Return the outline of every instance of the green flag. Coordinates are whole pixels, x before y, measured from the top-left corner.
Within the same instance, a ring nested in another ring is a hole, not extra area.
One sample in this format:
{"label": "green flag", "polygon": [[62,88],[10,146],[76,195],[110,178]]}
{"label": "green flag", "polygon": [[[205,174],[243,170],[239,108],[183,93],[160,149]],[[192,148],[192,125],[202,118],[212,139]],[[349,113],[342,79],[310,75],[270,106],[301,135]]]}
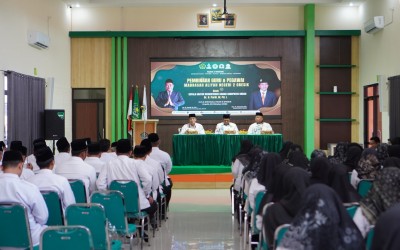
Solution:
{"label": "green flag", "polygon": [[132,120],[141,119],[141,114],[140,110],[139,97],[138,86],[136,86],[134,97],[132,108]]}

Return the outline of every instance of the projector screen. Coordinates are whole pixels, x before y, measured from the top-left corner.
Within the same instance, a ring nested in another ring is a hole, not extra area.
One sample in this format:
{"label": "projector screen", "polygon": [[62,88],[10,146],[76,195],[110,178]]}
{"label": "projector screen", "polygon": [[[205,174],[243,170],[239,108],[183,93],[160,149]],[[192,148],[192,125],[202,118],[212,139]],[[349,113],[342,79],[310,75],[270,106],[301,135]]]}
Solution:
{"label": "projector screen", "polygon": [[151,63],[151,116],[157,118],[184,116],[194,112],[197,116],[213,117],[228,113],[234,116],[253,116],[257,112],[261,112],[271,118],[281,118],[281,64],[279,58],[252,58],[240,59],[234,58],[170,59],[152,58]]}

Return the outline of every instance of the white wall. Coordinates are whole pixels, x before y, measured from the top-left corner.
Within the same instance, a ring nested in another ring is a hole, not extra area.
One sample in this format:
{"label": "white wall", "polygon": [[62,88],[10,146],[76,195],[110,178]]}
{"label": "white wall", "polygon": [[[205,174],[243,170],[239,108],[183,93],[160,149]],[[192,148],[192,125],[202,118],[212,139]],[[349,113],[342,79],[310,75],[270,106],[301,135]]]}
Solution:
{"label": "white wall", "polygon": [[[0,70],[10,70],[29,75],[34,75],[34,68],[37,68],[37,76],[43,78],[54,77],[54,87],[53,106],[45,108],[61,109],[65,109],[66,113],[65,131],[68,139],[72,139],[72,114],[70,76],[70,40],[68,35],[70,23],[69,9],[60,1],[50,0],[0,0],[0,30],[1,34],[0,43]],[[50,48],[46,50],[38,50],[28,45],[27,40],[27,30],[39,31],[49,35],[51,40]],[[46,99],[51,98],[47,94]]]}
{"label": "white wall", "polygon": [[[400,52],[399,48],[400,40],[400,22],[400,5],[398,0],[382,0],[378,1],[374,0],[369,0],[360,7],[360,16],[362,24],[374,16],[378,16],[383,15],[385,18],[385,22],[387,25],[384,29],[374,34],[368,34],[362,31],[360,46],[360,92],[362,97],[363,86],[377,82],[377,75],[383,75],[387,77],[398,75],[400,75],[400,69],[399,64]],[[382,139],[385,143],[389,138],[389,120],[388,109],[382,113]],[[384,86],[381,96],[386,106],[388,99],[388,91],[386,86]],[[363,121],[362,99],[360,98],[360,121]],[[392,13],[391,9],[394,9],[393,22],[389,24],[392,20]],[[363,131],[360,131],[360,138],[363,138]]]}

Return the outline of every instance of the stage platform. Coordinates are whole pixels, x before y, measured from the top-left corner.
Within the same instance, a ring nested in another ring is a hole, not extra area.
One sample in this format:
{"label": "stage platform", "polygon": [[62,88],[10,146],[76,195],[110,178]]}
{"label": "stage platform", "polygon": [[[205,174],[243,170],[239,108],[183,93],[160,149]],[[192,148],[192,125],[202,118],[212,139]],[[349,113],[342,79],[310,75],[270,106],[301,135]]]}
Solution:
{"label": "stage platform", "polygon": [[210,189],[223,189],[228,188],[232,185],[233,181],[233,177],[231,173],[231,166],[199,166],[191,165],[189,166],[173,166],[171,173],[169,175],[172,180],[174,184],[173,188],[182,189],[186,189],[191,188],[196,189],[201,188]]}

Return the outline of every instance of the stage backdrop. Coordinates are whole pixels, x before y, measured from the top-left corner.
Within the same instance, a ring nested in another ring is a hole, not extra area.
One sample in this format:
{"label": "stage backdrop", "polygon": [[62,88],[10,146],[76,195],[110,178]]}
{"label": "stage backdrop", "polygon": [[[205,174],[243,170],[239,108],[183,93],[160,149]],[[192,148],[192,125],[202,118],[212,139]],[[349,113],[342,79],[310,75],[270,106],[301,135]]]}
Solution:
{"label": "stage backdrop", "polygon": [[[219,117],[223,114],[228,113],[235,116],[252,116],[259,111],[268,116],[276,118],[280,118],[281,112],[281,105],[280,58],[251,58],[221,59],[216,58],[202,59],[159,59],[151,59],[151,116],[159,118],[165,118],[179,116],[186,116],[190,113],[196,113],[198,116]],[[177,103],[175,108],[165,107],[168,96],[165,85],[167,81],[172,81],[174,86],[173,102]],[[262,104],[259,86],[261,82],[268,82],[266,98]]]}

